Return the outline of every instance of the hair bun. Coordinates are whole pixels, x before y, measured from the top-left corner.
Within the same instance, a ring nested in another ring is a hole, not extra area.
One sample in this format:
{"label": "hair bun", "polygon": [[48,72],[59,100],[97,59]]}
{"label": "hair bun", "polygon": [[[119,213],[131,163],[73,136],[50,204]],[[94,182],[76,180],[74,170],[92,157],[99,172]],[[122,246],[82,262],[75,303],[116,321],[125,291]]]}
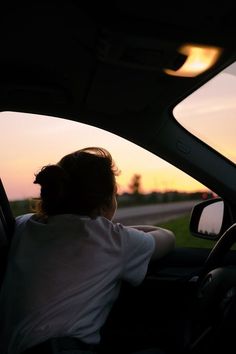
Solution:
{"label": "hair bun", "polygon": [[39,185],[44,186],[54,185],[63,180],[65,181],[67,178],[65,171],[58,165],[47,165],[49,166],[44,166],[39,173],[35,175],[35,178],[34,183]]}

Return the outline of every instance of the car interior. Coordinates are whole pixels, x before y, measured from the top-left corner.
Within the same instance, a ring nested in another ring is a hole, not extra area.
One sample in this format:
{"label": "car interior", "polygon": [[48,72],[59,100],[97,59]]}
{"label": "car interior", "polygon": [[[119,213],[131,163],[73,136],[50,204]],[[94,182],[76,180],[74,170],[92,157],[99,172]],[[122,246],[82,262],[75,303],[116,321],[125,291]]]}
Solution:
{"label": "car interior", "polygon": [[[0,108],[1,112],[7,111],[32,113],[76,121],[109,131],[138,145],[163,159],[214,191],[217,197],[200,202],[192,209],[189,228],[192,236],[215,241],[210,248],[178,247],[166,257],[150,265],[144,282],[135,288],[123,283],[120,295],[102,331],[101,353],[145,353],[151,348],[159,348],[162,354],[180,354],[231,353],[234,346],[234,330],[236,318],[236,251],[233,246],[236,240],[236,164],[182,126],[173,116],[173,108],[236,61],[236,40],[235,2],[227,0],[219,4],[200,1],[193,3],[182,1],[170,3],[151,1],[142,2],[126,1],[70,1],[10,1],[1,5]],[[0,187],[0,272],[3,279],[11,237],[13,233],[15,220],[2,181]],[[206,56],[212,58],[210,64],[199,71],[184,69],[193,48],[208,49]]]}
{"label": "car interior", "polygon": [[0,283],[1,285],[4,275],[6,266],[8,250],[13,234],[14,229],[15,219],[12,212],[9,201],[2,182],[0,178],[0,262],[1,266],[0,273]]}

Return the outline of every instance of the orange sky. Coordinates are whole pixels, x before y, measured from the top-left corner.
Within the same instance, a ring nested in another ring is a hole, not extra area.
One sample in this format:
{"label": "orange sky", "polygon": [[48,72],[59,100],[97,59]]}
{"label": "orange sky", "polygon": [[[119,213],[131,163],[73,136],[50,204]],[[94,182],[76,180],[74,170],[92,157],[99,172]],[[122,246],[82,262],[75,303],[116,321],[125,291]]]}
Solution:
{"label": "orange sky", "polygon": [[107,148],[112,155],[121,173],[117,180],[120,187],[120,192],[127,190],[130,181],[133,175],[137,173],[142,175],[142,184],[143,192],[148,192],[154,190],[185,190],[189,191],[193,190],[202,189],[202,185],[185,174],[161,159],[130,142],[113,134],[104,131],[100,129],[83,124],[62,119],[21,113],[5,112],[0,114],[0,127],[2,132],[0,157],[1,161],[1,171],[0,175],[3,181],[10,200],[27,198],[38,194],[38,187],[33,184],[34,175],[43,165],[55,163],[64,155],[78,149],[88,146],[101,146]]}
{"label": "orange sky", "polygon": [[[21,113],[7,112],[0,113],[1,147],[0,151],[1,167],[0,176],[3,181],[10,200],[37,196],[39,191],[37,186],[33,184],[34,175],[43,165],[56,163],[62,156],[75,150],[89,146],[101,146],[110,151],[121,173],[117,179],[121,192],[128,190],[129,183],[134,174],[141,174],[141,178],[143,192],[149,192],[155,190],[165,191],[169,190],[190,191],[203,190],[204,186],[168,163],[134,144],[103,130],[83,124],[63,119]],[[235,162],[236,158],[235,139],[235,120],[236,102],[235,98],[236,86],[236,76],[227,73],[219,75],[202,88],[199,92],[193,94],[177,107],[174,111],[175,116],[183,125],[205,141],[210,142],[213,146]]]}

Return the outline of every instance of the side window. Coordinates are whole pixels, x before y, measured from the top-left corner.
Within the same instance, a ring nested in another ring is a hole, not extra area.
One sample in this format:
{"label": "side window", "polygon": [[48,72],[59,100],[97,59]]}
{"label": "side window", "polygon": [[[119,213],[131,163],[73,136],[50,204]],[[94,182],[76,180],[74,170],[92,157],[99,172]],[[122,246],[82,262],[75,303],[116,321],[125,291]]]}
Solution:
{"label": "side window", "polygon": [[90,146],[100,146],[106,148],[112,155],[121,173],[117,178],[118,188],[118,209],[114,221],[120,221],[126,224],[155,224],[171,228],[176,233],[178,246],[207,246],[207,241],[195,238],[189,234],[189,219],[192,206],[200,200],[205,199],[212,195],[211,191],[189,176],[153,154],[134,144],[118,136],[94,127],[64,119],[23,113],[9,112],[1,112],[0,117],[0,127],[2,148],[0,152],[1,164],[1,176],[15,215],[31,211],[31,200],[39,195],[38,186],[33,184],[34,176],[42,166],[55,163],[66,154],[79,149]]}
{"label": "side window", "polygon": [[193,134],[219,152],[234,163],[236,162],[236,157],[235,153],[236,149],[235,130],[235,118],[236,102],[235,98],[236,86],[236,63],[233,63],[204,85],[185,99],[178,105],[174,109],[173,113],[177,121]]}

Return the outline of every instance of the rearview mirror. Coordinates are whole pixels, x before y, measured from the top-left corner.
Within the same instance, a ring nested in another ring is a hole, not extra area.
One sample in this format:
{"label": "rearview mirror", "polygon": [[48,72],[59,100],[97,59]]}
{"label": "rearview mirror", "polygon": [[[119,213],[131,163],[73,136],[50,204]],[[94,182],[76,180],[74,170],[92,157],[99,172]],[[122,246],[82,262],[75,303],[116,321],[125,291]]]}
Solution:
{"label": "rearview mirror", "polygon": [[230,210],[225,203],[221,198],[216,198],[214,199],[210,199],[200,203],[195,206],[192,211],[190,222],[190,232],[195,236],[207,239],[216,240],[220,237],[233,222]]}

